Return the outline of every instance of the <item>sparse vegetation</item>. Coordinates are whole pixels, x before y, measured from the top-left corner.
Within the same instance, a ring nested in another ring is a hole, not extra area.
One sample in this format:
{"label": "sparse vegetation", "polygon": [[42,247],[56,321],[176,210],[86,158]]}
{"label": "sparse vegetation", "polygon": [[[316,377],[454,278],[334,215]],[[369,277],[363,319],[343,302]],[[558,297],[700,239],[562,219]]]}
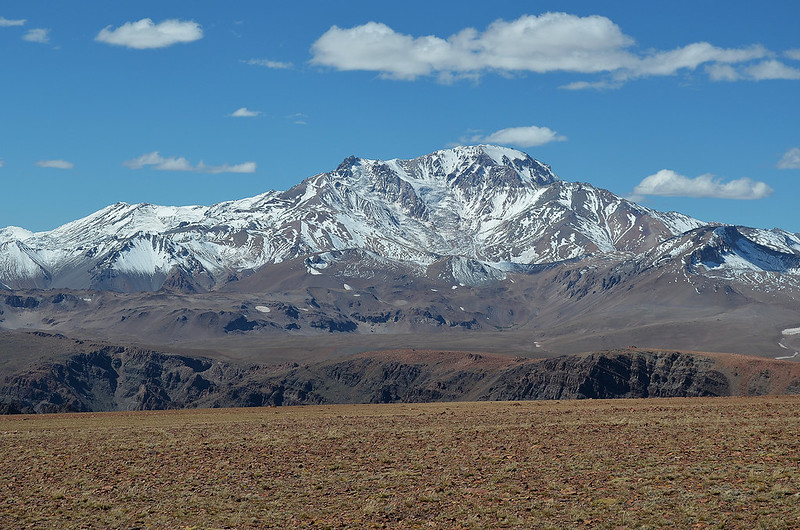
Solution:
{"label": "sparse vegetation", "polygon": [[311,528],[656,528],[797,528],[800,524],[800,397],[772,397],[434,404],[356,405],[0,417],[0,528],[80,527]]}

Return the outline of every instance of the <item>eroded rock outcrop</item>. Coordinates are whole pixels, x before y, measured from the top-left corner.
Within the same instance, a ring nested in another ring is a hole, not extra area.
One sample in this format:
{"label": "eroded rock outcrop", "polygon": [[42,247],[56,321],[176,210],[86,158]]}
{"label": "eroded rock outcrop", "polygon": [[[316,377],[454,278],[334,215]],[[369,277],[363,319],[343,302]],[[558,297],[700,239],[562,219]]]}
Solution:
{"label": "eroded rock outcrop", "polygon": [[257,365],[243,366],[191,356],[173,355],[127,347],[93,345],[61,362],[44,363],[7,377],[0,388],[0,413],[39,412],[141,410],[192,407],[241,407],[341,403],[376,403],[485,400],[587,399],[748,395],[795,393],[800,390],[800,364],[745,357],[752,369],[745,378],[727,359],[686,353],[629,349],[536,360],[515,357],[454,352],[380,352],[309,364]]}

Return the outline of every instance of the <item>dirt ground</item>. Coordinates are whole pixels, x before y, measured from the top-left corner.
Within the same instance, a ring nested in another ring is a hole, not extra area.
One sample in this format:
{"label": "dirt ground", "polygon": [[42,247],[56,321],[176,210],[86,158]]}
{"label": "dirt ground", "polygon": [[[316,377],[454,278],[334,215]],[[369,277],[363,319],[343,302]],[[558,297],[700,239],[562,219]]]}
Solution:
{"label": "dirt ground", "polygon": [[800,528],[800,397],[767,397],[538,402],[501,402],[264,408],[0,417],[0,528],[705,528]]}

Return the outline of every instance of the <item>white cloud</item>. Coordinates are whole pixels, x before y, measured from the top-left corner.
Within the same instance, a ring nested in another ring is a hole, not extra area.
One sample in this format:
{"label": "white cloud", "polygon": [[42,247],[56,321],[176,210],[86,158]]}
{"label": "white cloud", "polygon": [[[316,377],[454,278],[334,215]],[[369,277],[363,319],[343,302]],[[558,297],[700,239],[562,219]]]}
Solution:
{"label": "white cloud", "polygon": [[754,80],[769,80],[780,79],[793,80],[800,79],[800,69],[790,67],[779,61],[775,60],[768,60],[749,67],[746,70],[748,77]]}
{"label": "white cloud", "polygon": [[662,196],[704,198],[739,199],[747,200],[764,198],[772,195],[773,189],[765,183],[745,178],[724,182],[710,174],[701,175],[695,178],[689,178],[667,169],[663,169],[645,178],[635,187],[631,197],[635,199],[644,196]]}
{"label": "white cloud", "polygon": [[800,62],[800,49],[792,49],[784,51],[784,56],[792,60],[799,60]]}
{"label": "white cloud", "polygon": [[68,161],[62,160],[43,160],[35,162],[36,166],[45,168],[66,169],[72,169],[74,166],[74,164]]}
{"label": "white cloud", "polygon": [[198,165],[198,171],[208,173],[218,174],[219,173],[255,173],[257,166],[255,162],[250,161],[234,165],[230,165],[226,164],[218,166],[205,166],[201,161]]}
{"label": "white cloud", "polygon": [[49,29],[38,28],[34,28],[29,30],[26,34],[22,36],[22,39],[31,42],[41,43],[44,44],[49,43]]}
{"label": "white cloud", "polygon": [[300,113],[296,113],[288,116],[287,115],[287,119],[292,120],[294,124],[301,125],[307,125],[308,114]]}
{"label": "white cloud", "polygon": [[742,79],[742,74],[732,66],[728,64],[713,64],[711,65],[707,65],[705,69],[712,81],[736,81]]}
{"label": "white cloud", "polygon": [[4,162],[3,159],[0,159],[0,168],[4,166]]}
{"label": "white cloud", "polygon": [[716,47],[706,42],[698,42],[670,51],[653,53],[641,59],[631,70],[631,75],[636,76],[661,75],[673,75],[682,69],[695,70],[699,65],[708,63],[725,65],[733,63],[740,63],[762,58],[770,54],[763,46],[758,45],[740,49],[725,49]]}
{"label": "white cloud", "polygon": [[770,59],[754,64],[736,67],[729,65],[716,64],[707,66],[706,69],[712,81],[728,81],[749,80],[753,81],[772,80],[782,79],[787,80],[795,80],[800,79],[800,69],[788,66],[780,61]]}
{"label": "white cloud", "polygon": [[482,33],[470,27],[446,39],[434,36],[415,37],[396,32],[385,24],[374,22],[348,29],[333,26],[312,45],[312,63],[344,70],[364,70],[380,72],[383,77],[411,80],[423,75],[462,76],[491,70],[504,71],[529,71],[541,73],[553,71],[597,72],[614,70],[632,62],[632,58],[624,49],[634,43],[613,22],[602,16],[579,17],[563,13],[547,13],[540,16],[523,16],[511,22],[500,20],[494,22]]}
{"label": "white cloud", "polygon": [[795,147],[790,149],[786,152],[776,166],[780,169],[800,169],[800,148]]}
{"label": "white cloud", "polygon": [[485,136],[479,135],[474,136],[470,139],[472,143],[484,143],[508,145],[513,145],[524,148],[542,145],[555,141],[566,141],[566,137],[558,134],[547,127],[528,126],[526,127],[517,127],[502,129]]}
{"label": "white cloud", "polygon": [[184,171],[215,174],[224,173],[254,173],[257,167],[255,162],[245,162],[240,164],[232,165],[225,164],[216,166],[210,166],[201,161],[196,165],[192,165],[185,157],[171,157],[167,158],[160,155],[158,151],[144,154],[136,158],[123,162],[123,165],[132,169],[141,169],[148,166],[152,166],[155,170],[174,171]]}
{"label": "white cloud", "polygon": [[231,117],[255,117],[260,115],[262,112],[251,110],[245,107],[243,107],[238,109],[229,115]]}
{"label": "white cloud", "polygon": [[3,17],[0,17],[0,27],[22,26],[26,23],[26,19],[19,19],[15,20],[7,19]]}
{"label": "white cloud", "polygon": [[577,81],[561,87],[569,90],[619,88],[625,81],[641,77],[674,75],[682,71],[692,71],[703,65],[725,65],[748,63],[774,54],[760,45],[737,48],[720,48],[705,42],[698,42],[667,51],[653,50],[641,53],[634,50],[635,41],[610,19],[597,15],[582,17],[565,13],[546,13],[540,16],[526,15],[512,21],[496,20],[483,33],[471,27],[445,38],[434,36],[414,36],[400,33],[385,24],[373,21],[353,28],[332,27],[313,43],[311,64],[344,70],[377,71],[381,77],[413,81],[422,76],[437,76],[441,82],[461,78],[474,78],[489,72],[507,73],[522,72],[548,73],[556,71],[589,74],[606,74],[610,79],[601,81]]}
{"label": "white cloud", "polygon": [[109,26],[100,31],[95,38],[96,41],[114,45],[123,46],[136,49],[150,49],[167,47],[179,43],[186,43],[198,40],[203,37],[203,32],[199,24],[193,21],[182,21],[175,19],[166,20],[156,25],[150,18],[145,18],[135,22],[128,22],[115,29]]}
{"label": "white cloud", "polygon": [[558,88],[568,90],[579,90],[592,89],[599,90],[620,88],[622,85],[622,81],[612,81],[602,80],[604,81],[591,82],[583,81],[573,82]]}
{"label": "white cloud", "polygon": [[284,62],[276,61],[265,59],[249,59],[251,60],[241,61],[250,65],[254,65],[261,66],[273,69],[289,69],[293,67],[293,64],[290,62]]}

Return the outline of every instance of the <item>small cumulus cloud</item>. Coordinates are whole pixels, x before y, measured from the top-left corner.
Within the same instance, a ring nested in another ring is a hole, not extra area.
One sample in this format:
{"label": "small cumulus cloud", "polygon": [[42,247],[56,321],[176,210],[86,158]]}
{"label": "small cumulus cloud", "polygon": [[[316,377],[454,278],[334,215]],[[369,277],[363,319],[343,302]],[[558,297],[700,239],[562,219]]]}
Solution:
{"label": "small cumulus cloud", "polygon": [[746,69],[746,73],[752,80],[775,80],[779,79],[790,80],[795,80],[800,79],[800,69],[794,68],[776,60],[769,60],[751,66]]}
{"label": "small cumulus cloud", "polygon": [[247,64],[259,66],[274,69],[289,69],[293,68],[293,63],[289,62],[284,62],[265,59],[250,59],[241,61]]}
{"label": "small cumulus cloud", "polygon": [[22,39],[26,41],[45,44],[49,43],[49,34],[50,30],[41,28],[33,28],[23,35]]}
{"label": "small cumulus cloud", "polygon": [[255,162],[245,162],[240,164],[232,165],[226,164],[214,166],[210,166],[201,161],[195,165],[191,164],[185,157],[162,157],[157,150],[153,152],[144,154],[136,158],[123,162],[123,165],[131,169],[141,169],[147,167],[152,167],[153,169],[167,171],[183,171],[214,174],[225,173],[254,173],[257,167]]}
{"label": "small cumulus cloud", "polygon": [[783,169],[800,169],[800,148],[795,147],[790,149],[786,152],[778,163],[776,168]]}
{"label": "small cumulus cloud", "polygon": [[6,19],[5,17],[0,16],[0,27],[5,27],[22,26],[26,23],[27,19],[18,19],[14,20],[10,19]]}
{"label": "small cumulus cloud", "polygon": [[[583,17],[565,13],[546,13],[538,16],[524,15],[513,21],[496,20],[483,31],[468,27],[447,37],[433,35],[417,36],[401,33],[383,23],[373,21],[350,28],[331,27],[312,44],[312,64],[344,71],[357,70],[377,72],[381,77],[408,81],[431,75],[443,83],[465,78],[474,79],[491,72],[503,75],[528,72],[542,74],[557,72],[602,75],[605,79],[584,80],[566,84],[562,88],[572,90],[599,89],[615,89],[632,79],[654,76],[668,76],[697,70],[701,66],[740,65],[767,58],[775,54],[761,45],[752,45],[734,48],[721,48],[706,42],[696,42],[670,50],[636,50],[634,38],[625,34],[619,26],[607,17],[595,15]],[[752,72],[749,78],[755,78],[759,72]],[[715,72],[720,80],[723,72]]]}
{"label": "small cumulus cloud", "polygon": [[251,110],[245,107],[243,107],[238,109],[229,115],[229,117],[255,117],[260,115],[262,111],[257,111]]}
{"label": "small cumulus cloud", "polygon": [[66,169],[72,169],[75,165],[69,161],[57,159],[59,160],[43,160],[35,162],[35,166],[45,168]]}
{"label": "small cumulus cloud", "polygon": [[513,145],[524,148],[543,145],[555,141],[567,141],[566,137],[561,135],[547,127],[528,126],[501,129],[488,135],[475,135],[469,138],[470,143],[483,143],[509,145]]}
{"label": "small cumulus cloud", "polygon": [[95,38],[95,41],[136,49],[147,49],[164,48],[175,44],[192,42],[203,38],[203,32],[199,24],[193,21],[182,21],[175,19],[166,20],[157,24],[147,17],[135,22],[128,22],[113,30],[111,25],[101,30]]}
{"label": "small cumulus cloud", "polygon": [[668,169],[663,169],[645,178],[635,187],[631,196],[632,200],[639,200],[645,196],[659,196],[748,200],[761,199],[769,196],[773,193],[773,189],[765,183],[745,178],[724,182],[713,175],[706,174],[693,178],[689,178]]}

